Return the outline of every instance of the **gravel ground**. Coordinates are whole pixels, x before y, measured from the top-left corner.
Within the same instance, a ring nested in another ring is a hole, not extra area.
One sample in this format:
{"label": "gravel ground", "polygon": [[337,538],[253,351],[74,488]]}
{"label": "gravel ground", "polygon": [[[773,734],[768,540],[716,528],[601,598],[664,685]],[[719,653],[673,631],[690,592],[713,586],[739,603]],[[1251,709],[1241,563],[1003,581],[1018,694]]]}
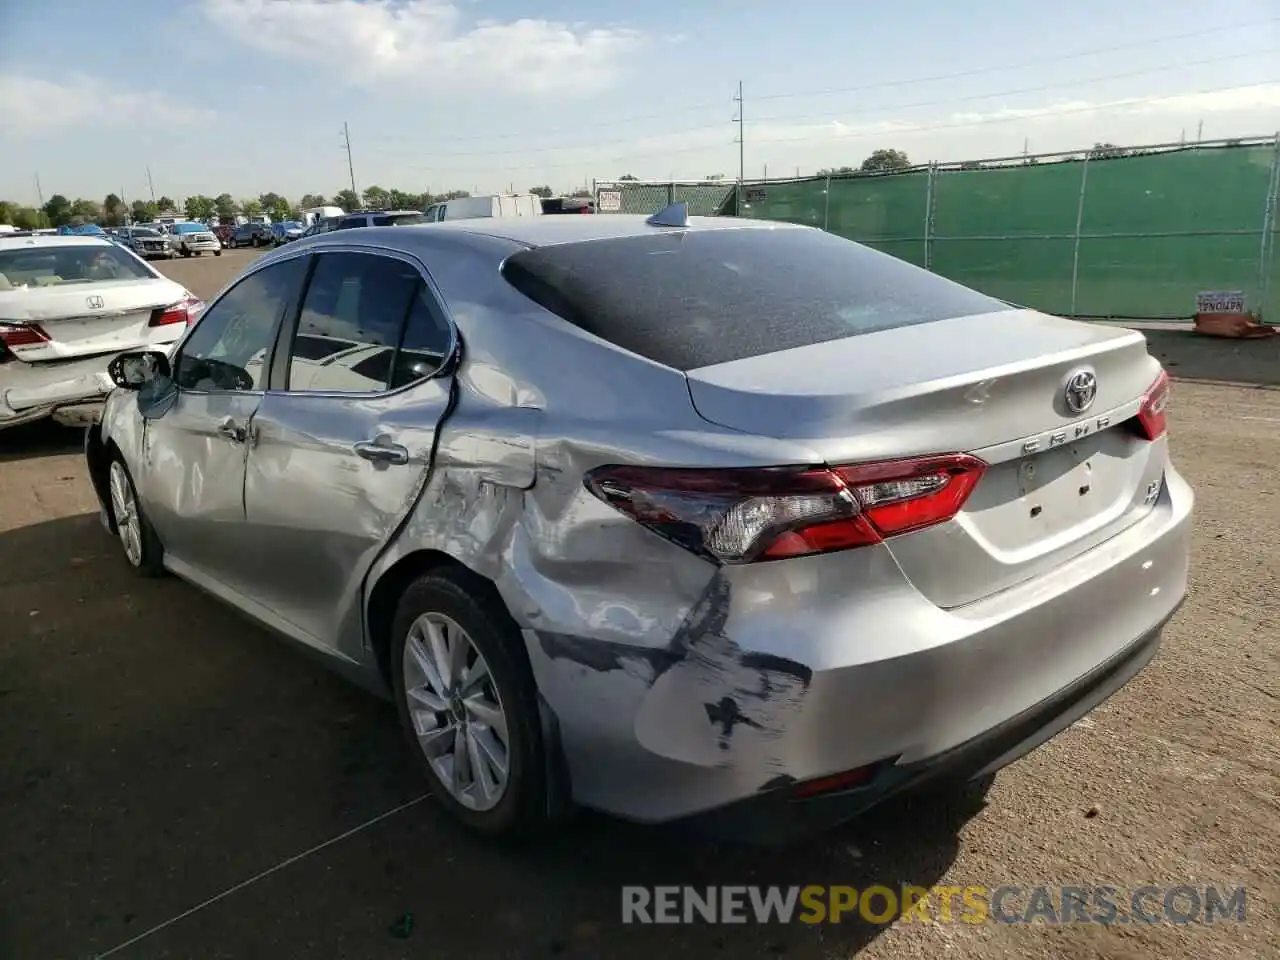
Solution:
{"label": "gravel ground", "polygon": [[[491,849],[460,834],[422,796],[424,784],[401,750],[393,712],[175,578],[147,582],[133,577],[98,523],[75,432],[25,428],[0,437],[0,903],[0,958],[42,960],[110,955],[122,958],[613,958],[928,958],[1242,958],[1280,955],[1280,730],[1280,642],[1276,544],[1280,538],[1280,392],[1186,381],[1174,385],[1174,457],[1198,493],[1191,594],[1153,664],[1113,700],[1042,749],[1002,773],[982,808],[949,807],[923,800],[894,806],[819,840],[783,851],[744,850],[586,816],[553,842],[518,852]],[[622,884],[903,884],[1246,886],[1248,922],[1149,926],[951,924],[623,927],[618,922]],[[1258,360],[1252,348],[1161,333],[1152,345],[1183,376],[1264,382],[1280,368]],[[204,297],[214,294],[250,255],[232,253],[163,267]],[[274,871],[209,904],[210,899],[270,870]]]}

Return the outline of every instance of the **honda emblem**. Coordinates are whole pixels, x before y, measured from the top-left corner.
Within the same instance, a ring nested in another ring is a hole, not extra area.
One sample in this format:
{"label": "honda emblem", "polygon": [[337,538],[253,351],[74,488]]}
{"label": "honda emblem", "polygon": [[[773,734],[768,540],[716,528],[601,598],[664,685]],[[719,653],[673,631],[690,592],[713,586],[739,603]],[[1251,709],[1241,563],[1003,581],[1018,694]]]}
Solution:
{"label": "honda emblem", "polygon": [[102,297],[94,295],[86,297],[86,303],[89,309],[100,309],[104,307],[104,301]]}

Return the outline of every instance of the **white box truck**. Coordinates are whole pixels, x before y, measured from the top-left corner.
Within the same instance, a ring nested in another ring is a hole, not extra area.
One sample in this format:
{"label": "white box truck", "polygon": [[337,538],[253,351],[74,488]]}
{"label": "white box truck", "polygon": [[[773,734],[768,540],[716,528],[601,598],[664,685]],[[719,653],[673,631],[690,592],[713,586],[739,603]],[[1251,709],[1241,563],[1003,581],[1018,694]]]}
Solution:
{"label": "white box truck", "polygon": [[543,215],[541,198],[532,194],[499,194],[495,195],[455,198],[432,205],[424,213],[424,221],[429,223],[447,220],[499,217],[530,217]]}

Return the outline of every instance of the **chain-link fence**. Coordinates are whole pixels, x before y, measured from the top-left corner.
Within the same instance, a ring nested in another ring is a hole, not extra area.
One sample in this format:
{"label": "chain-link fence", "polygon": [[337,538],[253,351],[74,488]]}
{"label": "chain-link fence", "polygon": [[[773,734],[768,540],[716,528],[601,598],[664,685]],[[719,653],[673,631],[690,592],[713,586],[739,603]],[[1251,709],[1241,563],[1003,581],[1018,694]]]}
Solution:
{"label": "chain-link fence", "polygon": [[756,182],[744,185],[741,215],[814,225],[867,244],[998,297],[1054,313],[1086,317],[1182,319],[1194,314],[1197,292],[1242,291],[1249,309],[1280,320],[1277,194],[1280,190],[1280,140],[1279,136],[1197,144],[1171,144],[933,165],[899,173]]}
{"label": "chain-link fence", "polygon": [[701,216],[720,215],[736,191],[736,180],[697,180],[675,181],[611,180],[594,180],[594,188],[597,213],[654,214],[673,202],[688,202],[690,215]]}

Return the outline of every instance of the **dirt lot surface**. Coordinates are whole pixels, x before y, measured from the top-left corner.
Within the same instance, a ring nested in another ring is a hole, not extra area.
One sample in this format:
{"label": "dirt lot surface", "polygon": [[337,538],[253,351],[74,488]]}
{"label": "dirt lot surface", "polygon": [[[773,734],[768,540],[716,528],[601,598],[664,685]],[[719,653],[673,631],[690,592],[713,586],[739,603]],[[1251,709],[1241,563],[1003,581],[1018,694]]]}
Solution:
{"label": "dirt lot surface", "polygon": [[[18,960],[286,958],[735,958],[1111,958],[1127,960],[1280,956],[1280,593],[1280,391],[1187,382],[1175,384],[1173,455],[1198,493],[1192,592],[1152,666],[1100,710],[1001,775],[980,810],[921,801],[895,805],[822,839],[783,851],[747,850],[586,816],[550,843],[516,852],[495,850],[465,837],[438,814],[400,745],[393,712],[175,578],[147,582],[133,576],[99,522],[75,433],[42,427],[0,435],[0,910],[0,957]],[[821,926],[621,926],[620,887],[625,884],[899,884],[911,884],[1247,887],[1247,922],[1176,925],[869,924],[859,920]],[[1177,375],[1264,382],[1280,368],[1243,346],[1162,334],[1152,340]],[[213,295],[250,257],[231,253],[164,266],[203,297]]]}

